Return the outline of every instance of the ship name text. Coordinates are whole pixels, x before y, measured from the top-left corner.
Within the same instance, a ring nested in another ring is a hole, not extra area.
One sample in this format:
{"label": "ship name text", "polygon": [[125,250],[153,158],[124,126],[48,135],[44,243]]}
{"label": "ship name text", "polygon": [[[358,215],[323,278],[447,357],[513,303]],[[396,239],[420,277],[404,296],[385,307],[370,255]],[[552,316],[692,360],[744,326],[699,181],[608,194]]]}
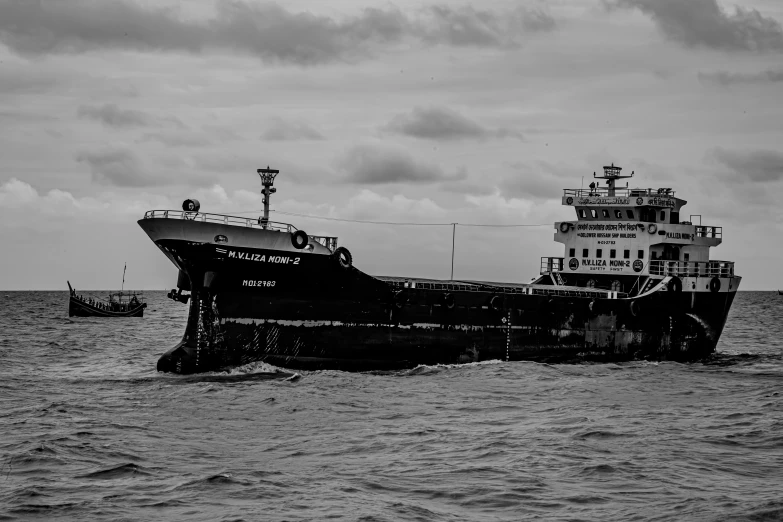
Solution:
{"label": "ship name text", "polygon": [[281,264],[289,264],[298,265],[300,261],[300,257],[280,256],[267,256],[264,254],[256,254],[245,252],[228,251],[228,258],[235,258],[241,260],[270,263]]}
{"label": "ship name text", "polygon": [[632,269],[631,260],[619,259],[597,259],[583,258],[581,261],[582,266],[586,267],[592,271],[599,271],[608,269],[610,271],[624,271],[624,269]]}

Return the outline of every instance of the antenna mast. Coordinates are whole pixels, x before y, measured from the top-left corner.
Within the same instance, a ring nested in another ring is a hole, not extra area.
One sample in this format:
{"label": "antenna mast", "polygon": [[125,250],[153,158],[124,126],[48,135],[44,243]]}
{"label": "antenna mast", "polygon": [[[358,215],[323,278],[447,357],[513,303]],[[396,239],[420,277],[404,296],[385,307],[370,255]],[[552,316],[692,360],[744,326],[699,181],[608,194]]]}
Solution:
{"label": "antenna mast", "polygon": [[269,211],[271,194],[275,193],[277,189],[272,186],[276,177],[279,173],[279,170],[275,169],[270,169],[268,165],[267,168],[257,169],[257,172],[261,178],[263,187],[262,192],[263,196],[264,212],[263,217],[259,218],[259,223],[264,228],[266,228],[269,221]]}
{"label": "antenna mast", "polygon": [[604,172],[603,176],[597,176],[594,171],[594,179],[603,179],[607,180],[608,190],[608,196],[612,197],[615,196],[615,184],[616,180],[630,178],[634,176],[634,171],[629,175],[622,176],[621,173],[622,167],[616,166],[613,163],[609,166],[603,166]]}

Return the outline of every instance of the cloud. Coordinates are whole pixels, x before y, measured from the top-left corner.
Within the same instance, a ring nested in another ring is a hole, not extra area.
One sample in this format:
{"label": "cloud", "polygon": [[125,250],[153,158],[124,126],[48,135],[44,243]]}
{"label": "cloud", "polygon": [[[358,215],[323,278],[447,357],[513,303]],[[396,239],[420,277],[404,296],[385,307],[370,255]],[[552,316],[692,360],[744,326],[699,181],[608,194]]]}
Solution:
{"label": "cloud", "polygon": [[153,124],[153,118],[143,112],[134,110],[121,109],[114,104],[107,104],[100,106],[80,106],[77,111],[77,115],[82,118],[92,119],[100,122],[109,127],[123,128],[148,126]]}
{"label": "cloud", "polygon": [[711,73],[698,72],[698,80],[704,83],[712,83],[724,86],[736,84],[763,84],[783,82],[783,69],[778,70],[768,70],[757,73],[748,74],[744,73],[732,73],[725,71],[719,71]]}
{"label": "cloud", "polygon": [[730,151],[720,148],[716,148],[710,152],[710,157],[729,168],[733,171],[732,180],[740,182],[748,180],[754,182],[773,182],[783,180],[783,153],[769,150],[759,150],[742,152],[738,151]]}
{"label": "cloud", "polygon": [[154,117],[144,112],[130,109],[122,109],[114,104],[105,104],[100,106],[81,105],[77,110],[77,115],[81,118],[91,119],[99,122],[109,127],[122,128],[143,127],[164,124],[172,124],[180,128],[184,128],[184,125],[177,119],[172,117],[164,118]]}
{"label": "cloud", "polygon": [[453,176],[446,175],[438,166],[428,164],[417,161],[402,149],[376,144],[364,144],[353,147],[338,162],[341,169],[346,172],[345,181],[350,183],[369,184],[414,183],[429,183],[453,179],[464,179],[465,175],[464,170]]}
{"label": "cloud", "polygon": [[0,4],[0,40],[19,53],[29,55],[56,53],[75,53],[111,49],[123,49],[147,52],[157,51],[199,53],[212,49],[244,52],[268,61],[308,65],[354,59],[368,55],[376,44],[397,44],[409,39],[435,44],[482,47],[506,47],[516,43],[523,32],[551,30],[555,21],[544,12],[518,9],[506,14],[463,8],[436,7],[421,12],[418,18],[407,17],[397,8],[365,8],[356,16],[339,20],[304,12],[294,13],[273,2],[250,3],[237,0],[217,0],[214,18],[197,20],[183,18],[176,10],[168,8],[147,8],[127,0],[73,0],[69,2],[42,0],[6,0]]}
{"label": "cloud", "polygon": [[211,146],[213,142],[202,132],[177,130],[179,131],[153,132],[146,133],[137,141],[142,142],[156,142],[161,143],[169,147],[196,147],[201,148]]}
{"label": "cloud", "polygon": [[81,163],[86,163],[90,169],[93,181],[98,183],[115,185],[121,187],[141,187],[160,184],[158,180],[146,173],[136,154],[129,150],[121,149],[108,149],[103,151],[93,152],[81,152],[76,156],[76,160]]}
{"label": "cloud", "polygon": [[635,8],[651,17],[661,31],[672,40],[691,47],[705,47],[727,51],[783,51],[783,29],[777,20],[764,16],[754,9],[747,9],[736,6],[733,13],[724,12],[715,0],[605,0],[605,4],[610,8]]}
{"label": "cloud", "polygon": [[556,24],[553,18],[542,11],[519,8],[513,11],[501,14],[477,10],[469,6],[459,9],[454,9],[443,6],[434,6],[429,9],[430,19],[422,31],[424,39],[433,43],[446,44],[454,46],[497,47],[512,47],[519,44],[519,36],[527,32],[554,30]]}
{"label": "cloud", "polygon": [[524,197],[538,199],[559,199],[565,184],[575,179],[580,179],[581,173],[578,169],[556,165],[541,160],[531,164],[517,163],[512,165],[513,173],[501,181],[498,186],[502,193],[514,197]]}
{"label": "cloud", "polygon": [[273,118],[270,125],[262,135],[262,139],[269,141],[287,141],[310,140],[323,140],[324,136],[319,132],[304,122],[291,121],[280,118]]}
{"label": "cloud", "polygon": [[390,197],[386,197],[367,189],[362,189],[359,193],[351,197],[340,209],[340,217],[363,220],[399,220],[403,216],[402,221],[423,222],[431,222],[441,220],[447,212],[435,202],[429,198],[417,199],[410,199],[401,194],[397,194]]}
{"label": "cloud", "polygon": [[411,113],[396,116],[385,126],[385,130],[396,133],[422,139],[443,140],[455,140],[471,138],[481,139],[511,136],[522,138],[519,133],[505,129],[488,129],[475,122],[448,108],[431,107],[429,108],[414,108]]}
{"label": "cloud", "polygon": [[55,89],[59,82],[54,78],[43,73],[33,74],[22,74],[18,71],[8,72],[10,73],[0,75],[0,93],[7,94],[29,94],[49,92]]}

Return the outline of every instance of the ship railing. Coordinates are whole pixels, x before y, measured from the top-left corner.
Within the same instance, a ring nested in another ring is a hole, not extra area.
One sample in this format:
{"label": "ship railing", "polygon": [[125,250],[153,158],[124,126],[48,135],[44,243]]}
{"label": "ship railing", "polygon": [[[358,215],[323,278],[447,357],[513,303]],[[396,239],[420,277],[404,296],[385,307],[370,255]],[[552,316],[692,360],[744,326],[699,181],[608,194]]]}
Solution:
{"label": "ship railing", "polygon": [[564,258],[560,257],[541,257],[541,264],[540,275],[551,273],[564,271]]}
{"label": "ship railing", "polygon": [[428,282],[402,281],[387,282],[393,290],[416,289],[455,292],[462,292],[485,293],[489,291],[505,294],[511,294],[574,297],[585,297],[608,296],[612,298],[624,298],[629,297],[627,293],[597,287],[580,289],[573,287],[560,288],[556,286],[542,285],[517,285],[513,286],[477,284],[467,284],[456,282]]}
{"label": "ship railing", "polygon": [[722,227],[706,226],[696,226],[696,237],[713,238],[722,238]]}
{"label": "ship railing", "polygon": [[[262,218],[252,218],[196,212],[189,212],[177,210],[153,210],[145,212],[144,219],[162,218],[167,219],[176,219],[205,222],[270,230],[292,233],[298,230],[295,226],[287,223],[270,221],[266,221]],[[338,238],[330,236],[322,236],[308,235],[309,238],[327,248],[333,252],[337,247]]]}
{"label": "ship railing", "polygon": [[597,187],[593,189],[564,189],[564,197],[572,196],[573,197],[665,197],[674,197],[675,191],[669,188],[654,189],[652,188],[615,188],[610,195],[610,188],[604,187]]}
{"label": "ship railing", "polygon": [[239,226],[245,226],[251,228],[258,228],[289,232],[290,233],[294,232],[298,229],[291,224],[271,221],[266,221],[261,218],[253,218],[195,212],[189,212],[178,210],[152,210],[145,213],[144,219],[162,218],[167,219],[175,219],[206,222]]}
{"label": "ship railing", "polygon": [[651,260],[649,263],[649,271],[650,275],[667,276],[690,277],[734,277],[734,262],[712,260],[714,261],[682,261],[660,260]]}

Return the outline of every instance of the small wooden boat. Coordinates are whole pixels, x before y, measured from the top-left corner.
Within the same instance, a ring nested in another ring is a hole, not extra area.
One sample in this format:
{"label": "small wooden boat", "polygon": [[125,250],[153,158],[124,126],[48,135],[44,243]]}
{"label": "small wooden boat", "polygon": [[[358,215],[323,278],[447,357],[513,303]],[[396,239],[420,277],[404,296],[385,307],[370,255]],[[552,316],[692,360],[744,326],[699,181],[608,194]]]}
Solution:
{"label": "small wooden boat", "polygon": [[143,312],[147,305],[141,292],[129,291],[123,291],[109,294],[106,299],[80,295],[67,282],[70,291],[69,302],[69,317],[143,317]]}

